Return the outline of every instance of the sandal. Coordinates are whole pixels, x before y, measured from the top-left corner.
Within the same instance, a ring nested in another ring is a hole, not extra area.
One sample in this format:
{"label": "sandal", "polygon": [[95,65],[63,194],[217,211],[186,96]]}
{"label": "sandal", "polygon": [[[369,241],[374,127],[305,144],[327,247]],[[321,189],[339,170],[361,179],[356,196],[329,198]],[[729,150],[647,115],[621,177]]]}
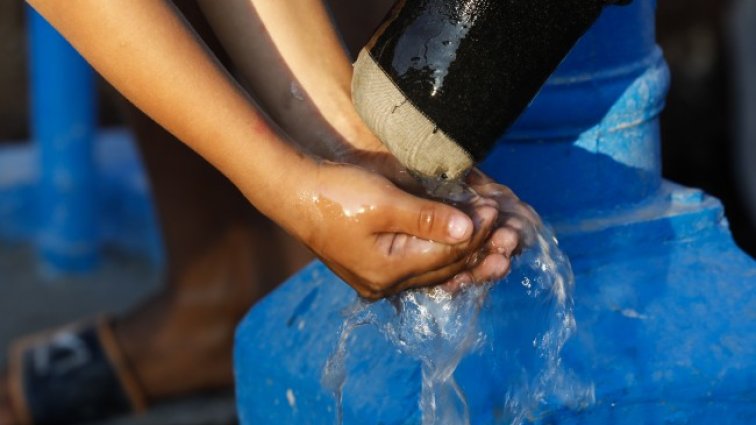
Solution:
{"label": "sandal", "polygon": [[102,419],[116,415],[144,411],[146,407],[146,398],[119,347],[112,329],[111,319],[99,318],[93,321],[77,324],[53,331],[24,338],[11,346],[8,367],[8,391],[12,409],[20,425],[72,425]]}

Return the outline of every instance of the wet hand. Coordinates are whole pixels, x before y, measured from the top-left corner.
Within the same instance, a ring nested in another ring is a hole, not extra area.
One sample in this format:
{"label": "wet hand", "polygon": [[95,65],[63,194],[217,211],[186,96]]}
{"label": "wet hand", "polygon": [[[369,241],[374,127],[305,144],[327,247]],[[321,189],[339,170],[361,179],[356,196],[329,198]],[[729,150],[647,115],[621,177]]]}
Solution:
{"label": "wet hand", "polygon": [[352,165],[320,163],[316,176],[299,195],[304,218],[295,233],[338,275],[353,287],[361,296],[372,299],[388,296],[408,288],[440,284],[469,269],[480,260],[478,254],[490,236],[497,218],[497,210],[491,201],[482,201],[467,208],[465,213],[451,206],[412,195],[400,189],[383,176]]}
{"label": "wet hand", "polygon": [[479,199],[474,199],[476,203],[489,205],[497,209],[497,219],[492,233],[483,246],[479,255],[483,258],[479,263],[469,270],[464,270],[442,285],[447,291],[456,292],[461,287],[468,284],[499,280],[506,276],[510,269],[512,257],[532,243],[538,228],[542,223],[537,213],[527,204],[521,201],[510,188],[498,183],[477,169],[473,169],[467,177],[466,182]]}
{"label": "wet hand", "polygon": [[[496,182],[477,169],[472,169],[464,182],[476,193],[464,203],[470,206],[462,209],[466,211],[487,206],[497,211],[496,225],[484,244],[476,252],[469,255],[466,269],[462,270],[442,285],[445,289],[455,292],[463,285],[501,280],[509,272],[512,258],[525,246],[532,242],[537,226],[541,225],[540,219],[533,209],[522,201],[507,187]],[[425,188],[417,179],[410,175],[406,169],[366,127],[356,133],[360,136],[351,139],[339,152],[336,159],[341,162],[351,163],[383,176],[404,190],[421,197],[427,197]]]}

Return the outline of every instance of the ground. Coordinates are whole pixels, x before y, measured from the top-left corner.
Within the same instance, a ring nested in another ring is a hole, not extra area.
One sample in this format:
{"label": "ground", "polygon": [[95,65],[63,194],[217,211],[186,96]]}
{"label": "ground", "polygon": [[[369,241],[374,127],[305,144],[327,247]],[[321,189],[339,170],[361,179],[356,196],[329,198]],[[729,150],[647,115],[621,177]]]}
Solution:
{"label": "ground", "polygon": [[[43,275],[38,269],[34,253],[29,246],[0,242],[0,347],[5,347],[15,337],[82,318],[91,317],[100,312],[121,312],[158,290],[160,281],[159,274],[149,263],[110,252],[104,258],[102,267],[92,276],[54,280]],[[230,392],[169,402],[156,406],[147,414],[137,418],[131,417],[114,419],[97,425],[230,425],[236,423],[233,397]],[[4,364],[6,354],[4,348],[0,353],[0,364]]]}

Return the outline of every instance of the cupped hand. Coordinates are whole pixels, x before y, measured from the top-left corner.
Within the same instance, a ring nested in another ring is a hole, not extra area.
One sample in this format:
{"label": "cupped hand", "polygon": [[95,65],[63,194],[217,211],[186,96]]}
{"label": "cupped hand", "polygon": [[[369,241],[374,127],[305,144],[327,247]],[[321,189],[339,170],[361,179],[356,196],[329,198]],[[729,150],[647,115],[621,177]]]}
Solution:
{"label": "cupped hand", "polygon": [[[468,174],[464,182],[471,189],[465,200],[456,204],[465,211],[479,209],[485,206],[497,210],[496,223],[491,233],[477,251],[469,254],[468,266],[442,284],[445,289],[455,292],[464,285],[498,280],[506,276],[510,269],[512,257],[533,242],[537,230],[541,223],[540,219],[533,209],[517,197],[511,189],[495,181],[476,168]],[[421,197],[427,197],[427,188],[409,173],[406,169],[370,131],[365,128],[341,149],[336,159],[342,162],[354,164],[388,179],[403,190]]]}
{"label": "cupped hand", "polygon": [[521,250],[529,246],[534,242],[536,233],[542,224],[540,217],[529,205],[520,200],[510,188],[498,183],[477,169],[473,169],[466,178],[465,182],[470,188],[476,202],[491,205],[497,209],[497,218],[494,229],[482,248],[480,255],[484,259],[475,266],[468,270],[464,270],[443,285],[446,290],[453,292],[467,284],[498,280],[506,276],[510,269],[512,257]]}
{"label": "cupped hand", "polygon": [[497,210],[491,202],[484,199],[465,208],[465,212],[448,205],[412,195],[400,189],[385,177],[352,165],[328,163],[322,163],[318,165],[317,177],[306,182],[307,187],[300,195],[302,218],[297,234],[323,262],[365,298],[376,299],[388,296],[408,288],[435,285],[445,282],[483,260],[478,255],[489,237],[497,220]]}

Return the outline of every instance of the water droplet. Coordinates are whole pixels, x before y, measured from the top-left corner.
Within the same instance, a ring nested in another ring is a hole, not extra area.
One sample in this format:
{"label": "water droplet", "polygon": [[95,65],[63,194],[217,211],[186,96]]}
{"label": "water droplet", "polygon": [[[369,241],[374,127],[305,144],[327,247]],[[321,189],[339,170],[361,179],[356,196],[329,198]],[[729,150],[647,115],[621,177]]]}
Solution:
{"label": "water droplet", "polygon": [[290,86],[290,92],[293,98],[299,101],[304,101],[306,97],[306,96],[303,90],[296,81],[291,81]]}
{"label": "water droplet", "polygon": [[525,287],[527,288],[531,288],[532,286],[532,284],[529,278],[527,277],[523,277],[521,284]]}

